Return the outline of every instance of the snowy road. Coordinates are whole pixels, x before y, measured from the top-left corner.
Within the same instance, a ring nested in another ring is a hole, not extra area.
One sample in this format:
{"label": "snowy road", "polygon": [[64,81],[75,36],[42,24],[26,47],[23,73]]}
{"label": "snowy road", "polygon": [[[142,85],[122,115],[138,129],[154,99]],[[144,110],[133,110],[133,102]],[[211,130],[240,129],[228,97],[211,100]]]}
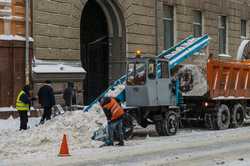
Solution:
{"label": "snowy road", "polygon": [[[55,155],[59,152],[55,150],[54,154],[41,153],[37,154],[27,155],[15,161],[11,160],[3,161],[0,165],[69,165],[111,165],[135,165],[142,166],[140,165],[184,166],[198,166],[231,165],[235,166],[242,165],[246,166],[250,165],[250,126],[237,129],[233,129],[222,131],[213,131],[194,129],[196,130],[187,129],[181,130],[176,136],[168,137],[143,137],[140,139],[131,140],[127,142],[125,147],[88,148],[88,149],[75,150],[71,152],[72,156],[65,158],[60,158]],[[140,136],[144,134],[139,133]]]}

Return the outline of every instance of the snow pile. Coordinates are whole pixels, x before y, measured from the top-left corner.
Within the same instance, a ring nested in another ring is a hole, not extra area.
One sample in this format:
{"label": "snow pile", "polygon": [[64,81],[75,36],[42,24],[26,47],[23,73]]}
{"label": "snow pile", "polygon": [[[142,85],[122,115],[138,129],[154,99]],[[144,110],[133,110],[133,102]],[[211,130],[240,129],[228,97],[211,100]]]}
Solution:
{"label": "snow pile", "polygon": [[[89,112],[96,111],[94,112],[98,111],[96,112],[101,112],[102,111],[102,107],[101,107],[99,102],[98,102],[94,104],[86,111]],[[85,110],[87,110],[85,109],[89,107],[89,106],[85,106],[84,109]]]}
{"label": "snow pile", "polygon": [[[182,94],[184,96],[201,96],[205,95],[208,91],[208,83],[207,85],[206,75],[203,69],[200,67],[196,65],[192,65],[188,64],[189,65],[185,65],[178,71],[177,76],[179,78],[180,82],[180,86],[182,90]],[[184,89],[186,90],[183,91],[183,88]]]}
{"label": "snow pile", "polygon": [[0,159],[10,158],[14,158],[19,155],[27,154],[40,153],[38,152],[58,153],[60,145],[62,140],[63,134],[67,134],[69,146],[70,150],[75,150],[84,148],[97,147],[99,146],[101,142],[95,142],[91,140],[91,136],[96,129],[106,121],[106,119],[104,115],[99,108],[94,111],[83,113],[82,111],[68,112],[49,121],[44,124],[37,127],[32,128],[26,131],[19,131],[11,129],[2,129],[0,133]]}
{"label": "snow pile", "polygon": [[[124,84],[120,84],[116,86],[109,90],[105,95],[105,96],[110,97],[118,97],[121,92],[125,90],[125,86]],[[90,112],[95,111],[102,112],[102,107],[101,107],[99,102],[94,103],[92,106],[88,107],[90,106],[85,106],[84,111]]]}

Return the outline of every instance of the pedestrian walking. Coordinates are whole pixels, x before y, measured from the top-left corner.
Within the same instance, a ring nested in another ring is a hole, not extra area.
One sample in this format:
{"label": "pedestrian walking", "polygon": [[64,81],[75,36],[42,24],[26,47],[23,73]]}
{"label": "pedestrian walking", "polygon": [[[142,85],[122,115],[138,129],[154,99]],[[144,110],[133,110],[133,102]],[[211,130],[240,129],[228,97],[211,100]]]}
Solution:
{"label": "pedestrian walking", "polygon": [[19,93],[16,100],[16,109],[18,110],[20,118],[20,130],[25,130],[27,129],[28,117],[28,112],[30,109],[31,104],[30,95],[30,87],[29,85],[25,85]]}
{"label": "pedestrian walking", "polygon": [[68,87],[65,89],[63,94],[63,98],[65,102],[66,111],[72,110],[72,105],[75,105],[76,103],[76,91],[75,91],[73,82],[68,82]]}
{"label": "pedestrian walking", "polygon": [[43,124],[45,121],[45,119],[48,120],[52,119],[51,118],[51,110],[52,108],[55,104],[55,98],[53,89],[51,85],[51,81],[49,80],[47,80],[43,86],[39,89],[38,93],[39,103],[43,108],[43,114],[41,119],[40,124]]}

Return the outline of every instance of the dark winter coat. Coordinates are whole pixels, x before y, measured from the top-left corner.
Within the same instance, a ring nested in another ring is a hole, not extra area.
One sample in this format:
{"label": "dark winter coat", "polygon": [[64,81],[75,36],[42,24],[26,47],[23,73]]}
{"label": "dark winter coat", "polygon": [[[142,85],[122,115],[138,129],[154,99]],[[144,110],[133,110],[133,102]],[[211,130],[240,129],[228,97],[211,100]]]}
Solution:
{"label": "dark winter coat", "polygon": [[30,96],[29,91],[29,89],[30,91],[29,86],[25,85],[27,86],[23,86],[25,87],[22,89],[25,93],[24,94],[20,96],[20,101],[24,102],[23,103],[31,105],[31,102],[29,98]]}
{"label": "dark winter coat", "polygon": [[40,88],[38,94],[39,99],[39,103],[40,103],[42,107],[51,107],[55,105],[55,98],[54,94],[53,89],[50,85],[46,84]]}
{"label": "dark winter coat", "polygon": [[76,93],[74,89],[71,87],[69,87],[65,89],[63,95],[63,97],[65,101],[65,105],[70,106],[73,104],[76,104],[76,94],[74,93]]}

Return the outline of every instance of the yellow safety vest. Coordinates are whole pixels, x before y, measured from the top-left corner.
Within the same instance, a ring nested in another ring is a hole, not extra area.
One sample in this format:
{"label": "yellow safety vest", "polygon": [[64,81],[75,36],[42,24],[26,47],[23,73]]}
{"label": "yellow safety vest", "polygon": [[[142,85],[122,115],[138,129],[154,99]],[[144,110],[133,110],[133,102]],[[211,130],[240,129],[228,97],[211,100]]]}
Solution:
{"label": "yellow safety vest", "polygon": [[16,109],[19,111],[29,111],[29,104],[26,104],[21,101],[20,98],[23,94],[24,94],[26,93],[22,90],[18,95],[16,102]]}

